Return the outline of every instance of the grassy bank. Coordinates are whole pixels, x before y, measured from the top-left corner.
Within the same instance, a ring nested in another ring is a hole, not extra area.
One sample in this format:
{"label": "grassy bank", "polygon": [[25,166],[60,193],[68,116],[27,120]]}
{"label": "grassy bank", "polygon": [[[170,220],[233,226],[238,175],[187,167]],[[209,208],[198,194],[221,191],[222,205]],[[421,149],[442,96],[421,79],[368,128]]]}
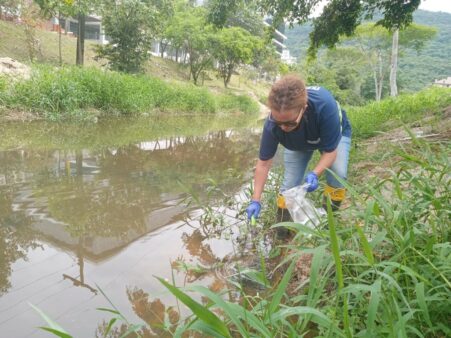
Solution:
{"label": "grassy bank", "polygon": [[[449,326],[451,287],[451,254],[449,214],[450,181],[449,174],[451,153],[448,142],[431,144],[414,139],[412,143],[404,146],[397,145],[383,150],[393,158],[386,170],[392,174],[384,179],[375,177],[348,187],[353,205],[336,216],[329,210],[327,219],[314,229],[292,223],[273,225],[272,229],[283,225],[292,229],[295,235],[292,241],[281,248],[286,253],[274,274],[264,262],[268,259],[263,252],[257,252],[262,258],[258,271],[247,268],[241,272],[265,288],[258,291],[250,290],[233,279],[229,288],[238,292],[239,297],[230,297],[231,289],[218,292],[202,286],[178,287],[163,279],[159,279],[178,300],[194,313],[188,318],[173,316],[171,321],[163,319],[155,325],[152,321],[136,325],[129,324],[117,310],[107,310],[117,314],[102,334],[107,337],[116,321],[127,323],[121,329],[123,334],[127,329],[143,337],[149,329],[157,329],[172,337],[196,336],[195,330],[209,337],[449,337],[451,333]],[[277,276],[281,277],[269,281],[266,276]],[[264,227],[260,232],[268,231]]]}
{"label": "grassy bank", "polygon": [[0,81],[0,104],[4,111],[13,110],[29,112],[46,119],[55,120],[73,119],[78,120],[88,119],[93,116],[111,116],[151,114],[157,112],[180,113],[200,113],[239,112],[247,114],[253,114],[258,112],[258,105],[248,97],[229,93],[214,95],[206,89],[189,84],[172,84],[153,77],[142,75],[138,76],[106,71],[94,68],[83,68],[73,67],[56,68],[41,66],[33,68],[32,78],[14,83],[9,83],[4,79]]}
{"label": "grassy bank", "polygon": [[422,118],[427,114],[432,112],[436,113],[451,105],[451,88],[432,87],[413,94],[404,94],[394,98],[388,98],[378,102],[373,102],[361,107],[350,107],[346,109],[348,116],[351,121],[353,129],[353,136],[362,138],[373,136],[379,132],[389,130],[399,126],[404,123],[412,122]]}
{"label": "grassy bank", "polygon": [[[297,235],[286,247],[284,275],[277,281],[261,283],[264,265],[252,275],[261,277],[255,281],[268,286],[265,291],[248,293],[241,287],[240,303],[227,301],[228,290],[221,295],[201,286],[177,288],[161,279],[160,280],[177,298],[193,311],[192,317],[179,323],[177,332],[196,331],[216,337],[446,337],[451,334],[449,326],[451,287],[451,254],[449,213],[450,181],[449,175],[451,154],[448,142],[431,144],[414,139],[410,145],[386,147],[384,153],[393,156],[392,165],[385,170],[391,174],[384,179],[376,177],[348,187],[353,205],[336,216],[329,210],[327,219],[318,227],[313,230],[295,223],[283,223]],[[193,291],[205,299],[201,305],[190,297]],[[308,270],[302,274],[296,273],[296,269]]]}

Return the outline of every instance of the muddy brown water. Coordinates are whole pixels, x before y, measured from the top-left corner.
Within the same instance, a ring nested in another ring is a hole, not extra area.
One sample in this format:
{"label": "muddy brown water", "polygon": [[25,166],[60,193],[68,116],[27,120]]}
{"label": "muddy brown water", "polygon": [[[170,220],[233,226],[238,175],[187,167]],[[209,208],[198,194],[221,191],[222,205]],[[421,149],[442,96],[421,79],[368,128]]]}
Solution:
{"label": "muddy brown water", "polygon": [[[49,337],[47,333],[36,328],[46,323],[29,305],[34,304],[75,337],[93,337],[102,333],[97,327],[113,316],[95,308],[111,306],[101,293],[99,287],[130,322],[158,325],[166,315],[173,319],[186,312],[154,277],[159,276],[180,285],[195,283],[219,290],[224,284],[224,262],[237,253],[229,235],[210,236],[202,229],[202,208],[195,204],[186,205],[187,197],[196,196],[201,204],[211,203],[210,189],[212,180],[228,196],[241,196],[248,185],[257,154],[260,127],[246,120],[184,117],[174,118],[167,117],[147,120],[113,120],[85,126],[41,123],[3,123],[0,127],[2,138],[0,147],[0,337]],[[236,216],[230,209],[226,223],[232,224]],[[148,336],[164,336],[155,328]],[[200,272],[188,267],[200,267]]]}

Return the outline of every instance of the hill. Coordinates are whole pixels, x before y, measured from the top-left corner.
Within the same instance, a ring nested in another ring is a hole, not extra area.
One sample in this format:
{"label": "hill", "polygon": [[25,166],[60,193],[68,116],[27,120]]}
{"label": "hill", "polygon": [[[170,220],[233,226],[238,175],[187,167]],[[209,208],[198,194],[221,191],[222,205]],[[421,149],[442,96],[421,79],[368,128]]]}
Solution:
{"label": "hill", "polygon": [[[29,62],[29,56],[27,50],[26,38],[23,26],[7,21],[0,20],[0,57],[10,57],[20,62],[24,63]],[[38,58],[38,62],[56,65],[58,64],[58,33],[36,29],[37,39],[40,41],[42,56]],[[62,34],[62,53],[63,63],[68,64],[75,64],[76,37]],[[95,44],[91,41],[87,40],[85,43],[85,65],[98,65],[94,58],[94,53],[92,48]]]}
{"label": "hill", "polygon": [[[218,78],[213,70],[206,73],[203,86],[207,88],[215,95],[218,93],[232,93],[240,95],[248,95],[257,101],[264,101],[271,83],[264,81],[255,81],[246,76],[238,74],[233,75],[227,90],[222,83],[222,79]],[[23,26],[7,21],[0,20],[0,57],[9,57],[26,64],[30,63],[27,48],[26,39]],[[144,67],[146,74],[159,78],[167,82],[186,83],[191,83],[189,76],[189,71],[186,65],[180,64],[168,59],[163,59],[152,55]],[[37,63],[56,66],[59,60],[58,53],[58,34],[55,32],[37,29],[36,34],[41,46],[42,55],[38,58]],[[76,38],[72,36],[62,34],[62,57],[64,65],[74,65],[76,52]],[[84,62],[85,66],[101,67],[104,62],[99,62],[94,59],[95,55],[94,48],[97,43],[86,39],[85,44],[85,57]]]}
{"label": "hill", "polygon": [[[432,26],[437,28],[438,32],[435,38],[428,43],[422,51],[418,54],[414,51],[407,51],[399,60],[399,82],[401,87],[408,91],[416,91],[430,84],[436,79],[444,78],[451,75],[451,14],[442,12],[432,12],[423,10],[419,10],[414,13],[414,22],[419,24]],[[309,34],[312,29],[311,24],[309,23],[300,26],[298,25],[286,30],[285,34],[288,38],[286,44],[292,55],[298,57],[301,61],[305,56],[309,42]]]}

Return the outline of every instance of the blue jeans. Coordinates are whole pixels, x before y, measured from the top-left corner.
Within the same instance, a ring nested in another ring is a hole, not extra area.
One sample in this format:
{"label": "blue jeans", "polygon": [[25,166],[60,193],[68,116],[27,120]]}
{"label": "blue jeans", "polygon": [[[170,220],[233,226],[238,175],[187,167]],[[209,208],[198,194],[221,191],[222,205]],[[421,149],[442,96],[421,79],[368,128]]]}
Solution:
{"label": "blue jeans", "polygon": [[[312,156],[313,151],[292,151],[284,148],[284,179],[281,188],[281,192],[302,184],[307,166]],[[337,156],[335,161],[330,168],[335,174],[344,180],[346,180],[350,149],[351,147],[351,138],[343,136],[342,137],[337,148]],[[325,172],[327,184],[334,188],[343,188],[343,186],[329,171]]]}

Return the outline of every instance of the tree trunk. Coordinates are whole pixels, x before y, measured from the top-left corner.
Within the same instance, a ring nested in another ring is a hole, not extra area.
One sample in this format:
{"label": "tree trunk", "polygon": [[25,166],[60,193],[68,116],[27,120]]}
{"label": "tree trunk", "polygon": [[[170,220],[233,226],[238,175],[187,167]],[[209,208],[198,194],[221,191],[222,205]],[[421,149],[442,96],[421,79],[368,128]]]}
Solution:
{"label": "tree trunk", "polygon": [[378,101],[378,95],[379,91],[378,84],[378,79],[376,69],[375,71],[374,69],[373,74],[375,85],[375,100]]}
{"label": "tree trunk", "polygon": [[392,49],[391,61],[390,82],[390,95],[393,96],[397,96],[398,94],[397,83],[397,64],[398,60],[399,38],[399,29],[396,29],[393,34]]}
{"label": "tree trunk", "polygon": [[191,77],[192,76],[194,84],[197,85],[197,76],[195,66],[190,56],[190,62],[189,60],[190,66],[190,79]]}
{"label": "tree trunk", "polygon": [[62,48],[61,25],[61,14],[62,13],[58,12],[58,39],[59,57],[59,64],[61,67],[63,63],[62,58]]}
{"label": "tree trunk", "polygon": [[225,88],[228,88],[228,85],[231,79],[233,71],[233,67],[228,67],[225,78],[224,79],[224,84]]}
{"label": "tree trunk", "polygon": [[382,60],[382,56],[381,52],[379,52],[378,57],[379,68],[378,73],[378,91],[376,100],[379,101],[381,100],[383,87],[383,69]]}
{"label": "tree trunk", "polygon": [[85,30],[85,16],[81,11],[78,15],[78,31],[77,40],[76,61],[76,65],[82,66],[84,62],[84,50]]}
{"label": "tree trunk", "polygon": [[160,43],[160,52],[161,58],[164,58],[164,52],[166,48],[166,46],[163,42],[163,40],[160,40],[159,45]]}

